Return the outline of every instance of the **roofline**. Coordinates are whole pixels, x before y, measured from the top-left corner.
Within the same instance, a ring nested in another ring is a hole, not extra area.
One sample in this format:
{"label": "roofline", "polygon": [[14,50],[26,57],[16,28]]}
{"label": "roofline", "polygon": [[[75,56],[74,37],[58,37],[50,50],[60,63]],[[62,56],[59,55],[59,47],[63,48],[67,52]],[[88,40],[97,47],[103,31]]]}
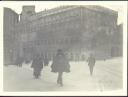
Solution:
{"label": "roofline", "polygon": [[[84,5],[68,5],[71,7],[67,8],[61,9],[55,11],[62,11],[68,9],[79,8],[83,8],[81,7],[85,8],[97,11],[103,12],[104,11],[96,10],[93,8],[89,8],[88,6],[96,6],[94,5],[85,5],[87,6]],[[101,6],[98,5],[98,7],[104,8],[105,9],[111,11],[111,14],[117,14],[118,12],[109,8]],[[57,8],[56,6],[55,8],[46,10],[45,11],[49,11],[54,9]],[[41,11],[36,14],[43,12],[45,12],[43,11]],[[60,7],[61,7],[61,6],[60,5]]]}
{"label": "roofline", "polygon": [[4,9],[7,9],[18,15],[20,15],[12,9],[7,7],[4,7]]}
{"label": "roofline", "polygon": [[[69,5],[69,7],[68,8],[59,9],[59,7],[56,7],[51,9],[48,9],[48,10],[43,10],[43,11],[41,11],[34,14],[34,15],[31,16],[30,18],[38,15],[41,14],[41,17],[45,17],[45,16],[48,16],[53,14],[56,14],[64,11],[67,11],[75,8],[85,8],[93,11],[92,11],[101,12],[101,13],[109,13],[110,15],[115,15],[115,16],[118,16],[118,12],[117,11],[115,11],[109,8],[103,7],[98,5],[98,7],[104,8],[104,9],[111,11],[111,12],[104,12],[104,11],[101,11],[97,9],[97,10],[93,8],[90,8],[86,6],[94,6],[94,5],[86,5],[85,7],[84,5]],[[56,10],[53,13],[52,10],[58,8],[58,10]],[[49,13],[42,13],[45,12],[45,11],[48,12],[49,11]],[[36,18],[40,18],[40,16]],[[61,6],[60,6],[61,7]],[[51,11],[51,12],[50,12]]]}

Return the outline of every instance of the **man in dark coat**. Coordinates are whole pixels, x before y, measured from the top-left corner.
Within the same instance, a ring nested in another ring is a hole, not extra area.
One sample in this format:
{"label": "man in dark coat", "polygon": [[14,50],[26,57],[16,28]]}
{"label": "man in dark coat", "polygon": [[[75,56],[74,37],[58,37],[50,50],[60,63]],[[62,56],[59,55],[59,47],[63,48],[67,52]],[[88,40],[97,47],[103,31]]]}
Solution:
{"label": "man in dark coat", "polygon": [[95,61],[96,61],[93,55],[91,53],[90,56],[87,61],[88,61],[88,65],[90,70],[90,74],[92,77],[93,72],[94,64],[95,66]]}
{"label": "man in dark coat", "polygon": [[68,60],[61,49],[60,48],[57,52],[56,56],[53,58],[53,62],[51,66],[52,70],[52,72],[56,72],[54,73],[58,72],[58,75],[57,84],[61,84],[59,85],[63,86],[63,79],[62,78],[63,72],[68,72],[66,73],[70,72],[70,65]]}
{"label": "man in dark coat", "polygon": [[43,69],[43,60],[41,56],[40,55],[36,55],[38,56],[34,57],[32,64],[32,66],[31,66],[33,69],[34,70],[33,74],[37,80],[41,74],[41,70]]}

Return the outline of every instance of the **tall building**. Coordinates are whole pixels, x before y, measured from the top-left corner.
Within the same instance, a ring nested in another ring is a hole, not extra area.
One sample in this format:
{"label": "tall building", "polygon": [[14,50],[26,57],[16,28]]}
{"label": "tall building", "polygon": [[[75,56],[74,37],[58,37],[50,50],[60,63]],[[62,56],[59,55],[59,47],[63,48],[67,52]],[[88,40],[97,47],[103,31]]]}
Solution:
{"label": "tall building", "polygon": [[117,31],[117,21],[118,13],[115,11],[99,6],[91,5],[87,5],[89,6],[62,6],[55,8],[47,10],[42,11],[37,13],[35,11],[35,6],[23,6],[23,8],[20,16],[20,20],[14,29],[18,36],[18,48],[17,52],[19,52],[19,55],[22,56],[26,57],[26,59],[30,60],[32,56],[36,53],[42,53],[43,55],[47,55],[51,60],[53,56],[54,56],[57,50],[58,49],[62,49],[67,52],[67,54],[71,60],[85,60],[89,52],[93,53],[98,59],[111,57],[111,51],[113,44],[113,35],[118,32]]}
{"label": "tall building", "polygon": [[16,48],[15,49],[16,45],[15,47],[16,41],[16,36],[17,32],[15,32],[14,28],[15,30],[15,25],[17,25],[19,21],[19,15],[15,12],[9,8],[4,8],[4,24],[3,25],[4,29],[3,27],[4,31],[4,61],[5,63],[3,64],[13,64],[13,63],[15,59],[14,54],[15,54],[15,50]]}

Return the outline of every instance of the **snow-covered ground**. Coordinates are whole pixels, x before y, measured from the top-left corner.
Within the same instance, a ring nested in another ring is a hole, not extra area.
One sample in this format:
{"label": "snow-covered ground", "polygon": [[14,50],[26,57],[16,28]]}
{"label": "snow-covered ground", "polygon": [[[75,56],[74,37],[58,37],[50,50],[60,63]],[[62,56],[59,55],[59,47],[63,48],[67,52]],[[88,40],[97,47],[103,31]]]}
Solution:
{"label": "snow-covered ground", "polygon": [[40,79],[34,79],[33,76],[33,71],[30,67],[31,64],[23,64],[23,66],[22,68],[12,65],[8,66],[4,66],[4,90],[7,91],[23,91],[21,92],[28,91],[98,91],[115,90],[122,89],[123,85],[122,75],[123,67],[122,58],[116,58],[112,59],[104,61],[97,61],[94,68],[93,76],[90,76],[89,69],[87,62],[70,62],[71,68],[71,72],[69,73],[64,73],[63,78],[64,82],[64,86],[62,87],[61,87],[56,84],[57,74],[51,72],[51,68],[50,65],[43,68],[42,75]]}

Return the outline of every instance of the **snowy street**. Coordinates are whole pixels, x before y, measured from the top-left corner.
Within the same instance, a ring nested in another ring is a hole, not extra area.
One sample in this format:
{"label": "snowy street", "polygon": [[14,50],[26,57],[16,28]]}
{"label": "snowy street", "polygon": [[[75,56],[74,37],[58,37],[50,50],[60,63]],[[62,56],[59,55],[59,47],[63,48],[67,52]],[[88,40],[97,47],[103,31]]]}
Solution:
{"label": "snowy street", "polygon": [[96,91],[115,90],[122,89],[123,84],[122,75],[123,67],[122,58],[113,58],[115,59],[111,59],[104,61],[96,61],[95,68],[94,66],[93,76],[90,76],[90,72],[89,70],[88,63],[86,62],[70,62],[71,68],[71,72],[69,73],[64,73],[63,77],[64,85],[63,87],[58,86],[56,82],[57,78],[57,74],[52,72],[51,71],[51,66],[50,68],[51,63],[49,66],[45,66],[42,71],[42,75],[40,79],[34,79],[33,76],[33,71],[31,67],[30,69],[31,64],[23,64],[23,66],[22,68],[12,65],[8,66],[4,66],[4,91]]}

